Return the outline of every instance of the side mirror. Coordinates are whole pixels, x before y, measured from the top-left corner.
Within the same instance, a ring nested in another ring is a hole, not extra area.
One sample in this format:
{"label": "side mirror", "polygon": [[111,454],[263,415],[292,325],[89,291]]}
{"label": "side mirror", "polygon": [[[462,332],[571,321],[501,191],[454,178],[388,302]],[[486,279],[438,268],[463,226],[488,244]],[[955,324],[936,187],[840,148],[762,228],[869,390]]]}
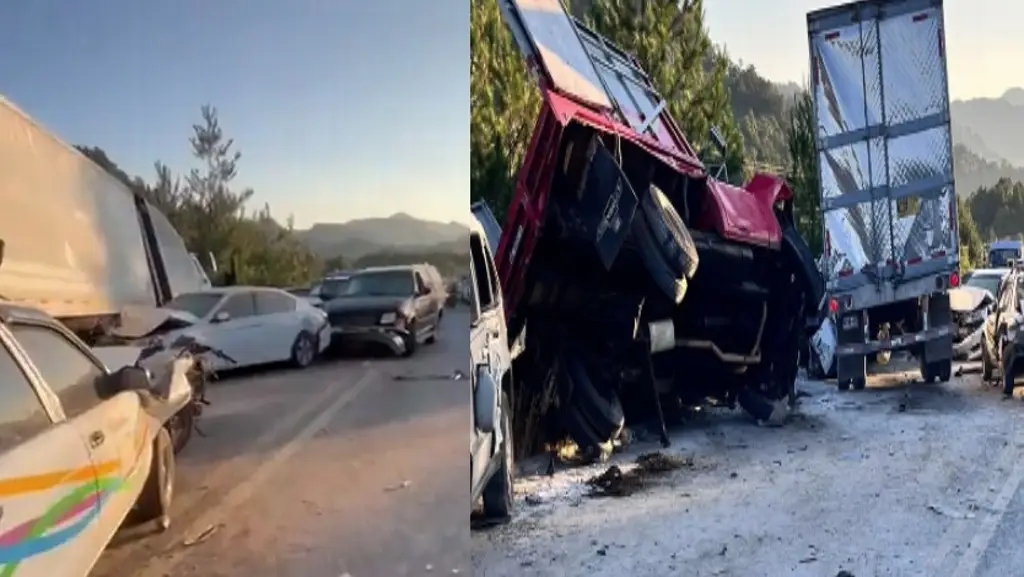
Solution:
{"label": "side mirror", "polygon": [[213,323],[222,323],[231,319],[230,314],[226,311],[218,311],[214,316],[212,320]]}
{"label": "side mirror", "polygon": [[121,392],[135,390],[139,391],[151,389],[151,375],[146,369],[135,366],[125,366],[114,372],[108,373],[98,378],[96,388],[98,396],[103,399],[110,398]]}
{"label": "side mirror", "polygon": [[499,409],[498,400],[501,389],[484,366],[477,369],[477,380],[473,396],[475,425],[478,430],[486,434],[493,433],[499,420]]}

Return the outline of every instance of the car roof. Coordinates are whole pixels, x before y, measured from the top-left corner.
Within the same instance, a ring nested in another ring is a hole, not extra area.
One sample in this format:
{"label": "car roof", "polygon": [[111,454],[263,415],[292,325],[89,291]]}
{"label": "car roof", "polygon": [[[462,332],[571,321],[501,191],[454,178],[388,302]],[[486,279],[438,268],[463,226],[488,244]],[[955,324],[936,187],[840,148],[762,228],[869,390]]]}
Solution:
{"label": "car roof", "polygon": [[364,273],[386,272],[407,271],[412,271],[424,265],[409,264],[407,265],[393,265],[369,267],[356,271],[352,274],[356,275]]}
{"label": "car roof", "polygon": [[1009,273],[1011,269],[1007,268],[991,268],[987,269],[976,269],[969,273],[973,276],[1005,276]]}
{"label": "car roof", "polygon": [[286,290],[275,287],[248,285],[231,285],[233,286],[212,287],[200,290],[186,292],[181,294],[209,294],[225,296],[246,292],[257,291],[271,291],[286,294],[290,294]]}
{"label": "car roof", "polygon": [[1001,240],[993,242],[990,246],[990,249],[1021,249],[1024,244],[1019,240]]}
{"label": "car roof", "polygon": [[5,323],[20,320],[31,320],[52,323],[59,322],[51,316],[42,310],[33,306],[20,304],[15,302],[0,300],[0,321]]}

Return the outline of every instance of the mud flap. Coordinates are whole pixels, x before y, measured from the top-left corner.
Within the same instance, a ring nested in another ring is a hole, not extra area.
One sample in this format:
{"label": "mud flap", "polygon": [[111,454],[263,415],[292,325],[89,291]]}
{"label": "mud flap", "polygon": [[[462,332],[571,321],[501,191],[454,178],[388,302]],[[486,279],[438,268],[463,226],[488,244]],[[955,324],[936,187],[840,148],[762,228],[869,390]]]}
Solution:
{"label": "mud flap", "polygon": [[583,239],[591,243],[606,270],[611,268],[626,239],[638,205],[637,196],[613,155],[603,146],[594,144],[590,147],[582,184],[575,194],[561,194],[555,196],[565,233],[571,237]]}
{"label": "mud flap", "polygon": [[[946,361],[953,358],[953,335],[949,334],[925,342],[921,350],[921,365]],[[939,327],[952,324],[952,314],[950,304],[950,298],[948,293],[941,293],[928,296],[928,322],[930,327]]]}
{"label": "mud flap", "polygon": [[[856,355],[837,355],[835,359],[836,369],[836,378],[841,387],[845,384],[866,380],[866,359],[864,355],[854,354]],[[838,344],[856,344],[865,342],[863,323],[863,314],[859,311],[854,311],[843,315],[838,318],[837,333]]]}

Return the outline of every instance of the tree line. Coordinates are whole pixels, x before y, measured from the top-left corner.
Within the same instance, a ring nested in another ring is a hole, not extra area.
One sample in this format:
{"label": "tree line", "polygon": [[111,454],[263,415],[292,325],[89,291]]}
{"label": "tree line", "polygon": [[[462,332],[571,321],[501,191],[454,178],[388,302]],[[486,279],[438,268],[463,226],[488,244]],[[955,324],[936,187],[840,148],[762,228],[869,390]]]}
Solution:
{"label": "tree line", "polygon": [[[572,0],[568,6],[575,17],[637,57],[695,150],[706,148],[710,126],[717,126],[725,138],[729,151],[726,165],[733,180],[742,180],[756,171],[774,172],[785,176],[794,194],[794,213],[798,229],[816,254],[823,250],[813,103],[808,90],[787,86],[788,95],[759,75],[753,67],[731,61],[726,51],[713,43],[704,19],[703,0]],[[539,94],[493,0],[471,0],[471,199],[485,199],[501,220],[512,196],[515,176],[526,150],[539,107]],[[1024,232],[1024,185],[1001,181],[995,188],[979,190],[968,203],[958,196],[962,266],[967,270],[984,261],[983,238]],[[1000,212],[1009,203],[1015,203],[1012,211]]]}
{"label": "tree line", "polygon": [[[194,125],[189,142],[196,167],[178,175],[160,161],[155,162],[155,179],[151,183],[138,176],[130,176],[111,159],[101,147],[79,146],[74,147],[135,193],[148,200],[165,215],[217,284],[230,280],[237,284],[273,286],[292,286],[307,285],[320,278],[325,271],[380,265],[403,264],[409,256],[388,253],[372,254],[351,262],[339,255],[324,259],[319,257],[295,233],[293,220],[290,216],[281,223],[273,215],[267,203],[254,211],[249,207],[255,191],[233,185],[243,156],[233,140],[226,136],[220,124],[216,107],[202,106],[200,122]],[[455,255],[412,255],[419,258],[416,262],[439,261],[445,270],[457,270],[463,275],[468,262],[464,254],[461,258],[461,269],[450,262]],[[209,254],[219,266],[216,272],[212,270]]]}

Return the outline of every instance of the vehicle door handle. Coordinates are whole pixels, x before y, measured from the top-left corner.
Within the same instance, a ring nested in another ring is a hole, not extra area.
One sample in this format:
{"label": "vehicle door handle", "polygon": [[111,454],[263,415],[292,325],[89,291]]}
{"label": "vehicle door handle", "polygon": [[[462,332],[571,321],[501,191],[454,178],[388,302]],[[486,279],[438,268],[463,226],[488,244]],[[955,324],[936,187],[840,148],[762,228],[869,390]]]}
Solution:
{"label": "vehicle door handle", "polygon": [[103,444],[105,440],[105,434],[101,431],[93,431],[89,436],[89,444],[91,448],[97,448]]}

